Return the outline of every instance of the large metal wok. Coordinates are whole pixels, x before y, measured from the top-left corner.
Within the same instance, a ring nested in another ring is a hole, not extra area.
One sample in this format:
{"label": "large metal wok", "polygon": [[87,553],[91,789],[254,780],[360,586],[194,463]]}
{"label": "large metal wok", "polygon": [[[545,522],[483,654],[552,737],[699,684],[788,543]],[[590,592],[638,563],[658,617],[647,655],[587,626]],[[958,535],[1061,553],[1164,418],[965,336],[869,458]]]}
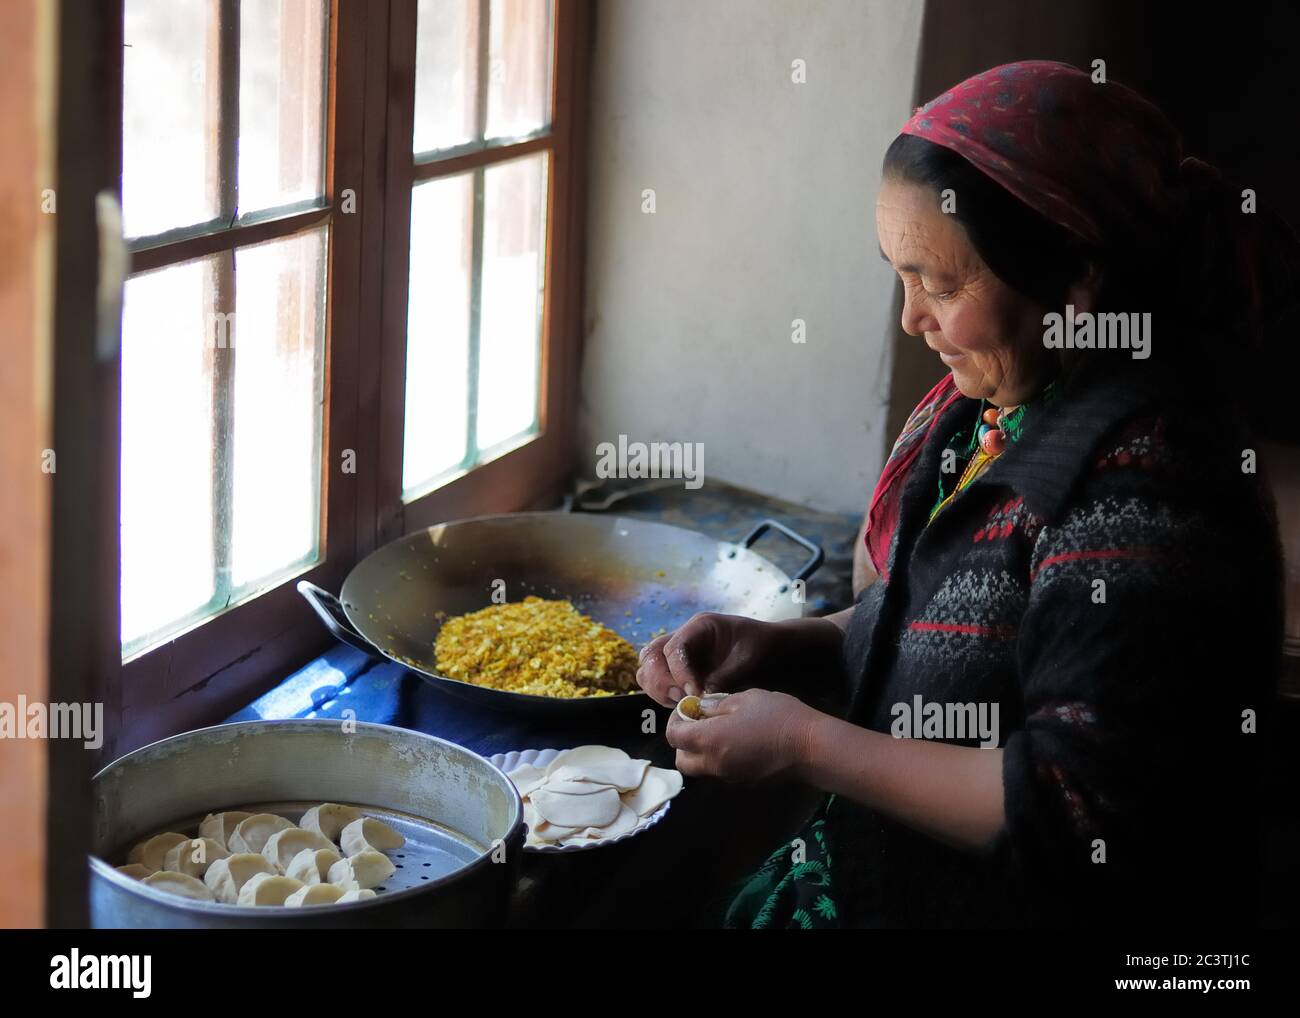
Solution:
{"label": "large metal wok", "polygon": [[[412,533],[373,552],[351,571],[338,598],[304,580],[297,587],[336,638],[367,653],[395,660],[447,691],[493,708],[592,712],[646,704],[644,694],[572,699],[558,699],[496,690],[444,677],[436,669],[434,642],[444,619],[492,605],[494,590],[503,590],[498,600],[519,601],[529,595],[571,600],[580,611],[613,628],[638,648],[659,632],[677,627],[698,611],[710,610],[768,620],[798,617],[803,612],[802,584],[824,559],[822,548],[774,520],[762,520],[738,543],[723,542],[684,528],[621,516],[555,512],[536,512],[487,516],[445,523]],[[810,552],[805,564],[791,578],[750,547],[769,530],[777,530]]]}

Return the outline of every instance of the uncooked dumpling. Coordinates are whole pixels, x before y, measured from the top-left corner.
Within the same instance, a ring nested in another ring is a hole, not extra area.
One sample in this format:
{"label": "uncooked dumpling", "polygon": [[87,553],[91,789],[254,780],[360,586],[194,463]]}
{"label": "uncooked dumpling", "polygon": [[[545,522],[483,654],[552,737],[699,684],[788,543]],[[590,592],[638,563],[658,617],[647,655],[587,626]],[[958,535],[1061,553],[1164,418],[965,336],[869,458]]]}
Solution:
{"label": "uncooked dumpling", "polygon": [[288,866],[295,857],[305,850],[334,850],[334,843],[318,832],[296,828],[287,828],[273,834],[262,849],[262,854],[279,873],[287,873]]}
{"label": "uncooked dumpling", "polygon": [[213,894],[205,884],[191,875],[168,871],[158,871],[145,877],[142,882],[164,892],[189,899],[210,901],[214,900]]}
{"label": "uncooked dumpling", "polygon": [[290,895],[284,900],[284,905],[291,907],[298,907],[336,903],[346,892],[343,888],[329,884],[316,883],[301,888]]}
{"label": "uncooked dumpling", "polygon": [[167,853],[178,844],[190,840],[186,835],[171,832],[154,836],[135,846],[128,855],[128,863],[142,864],[151,874],[163,869]]}
{"label": "uncooked dumpling", "polygon": [[651,766],[647,770],[641,784],[636,790],[622,793],[622,801],[641,817],[647,816],[655,811],[665,802],[675,797],[683,788],[683,775],[678,771]]}
{"label": "uncooked dumpling", "polygon": [[386,856],[372,849],[367,849],[332,865],[328,873],[328,883],[349,887],[371,888],[380,884],[396,871],[396,867]]}
{"label": "uncooked dumpling", "polygon": [[226,857],[230,854],[225,848],[212,838],[202,837],[179,843],[170,850],[165,858],[163,869],[202,878],[212,864]]}
{"label": "uncooked dumpling", "polygon": [[129,864],[117,867],[118,871],[134,879],[141,880],[150,875],[150,871],[143,865],[139,863],[131,863]]}
{"label": "uncooked dumpling", "polygon": [[342,859],[341,855],[334,849],[306,849],[294,857],[285,871],[285,875],[299,880],[305,884],[318,884],[326,881],[330,867]]}
{"label": "uncooked dumpling", "polygon": [[349,903],[377,897],[373,890],[360,888],[353,888],[346,891],[342,896],[337,899],[337,903]]}
{"label": "uncooked dumpling", "polygon": [[405,843],[405,838],[390,826],[372,818],[365,817],[354,821],[346,826],[341,833],[340,842],[344,855],[350,857],[357,855],[368,849],[379,851],[391,851],[402,847]]}
{"label": "uncooked dumpling", "polygon": [[686,695],[679,700],[675,707],[675,712],[681,717],[688,721],[700,719],[700,705],[701,701],[700,697],[693,695]]}
{"label": "uncooked dumpling", "polygon": [[209,867],[203,878],[206,886],[211,890],[217,901],[230,904],[237,904],[240,890],[251,878],[260,874],[274,875],[274,870],[270,863],[260,854],[240,853],[218,860]]}
{"label": "uncooked dumpling", "polygon": [[254,876],[245,883],[239,892],[238,905],[245,906],[283,905],[288,897],[305,886],[299,881],[286,876],[263,873]]}
{"label": "uncooked dumpling", "polygon": [[710,693],[701,697],[691,696],[686,696],[681,699],[676,706],[675,711],[678,716],[687,721],[694,721],[703,720],[712,716],[711,712],[721,701],[731,694],[725,693]]}
{"label": "uncooked dumpling", "polygon": [[530,798],[541,818],[558,826],[582,828],[606,826],[618,816],[621,805],[618,791],[611,787],[602,788],[590,794],[575,795],[553,792],[546,785],[533,792]]}
{"label": "uncooked dumpling", "polygon": [[260,853],[274,833],[296,826],[289,821],[277,815],[263,813],[251,815],[236,825],[228,841],[228,848],[232,853]]}
{"label": "uncooked dumpling", "polygon": [[363,816],[362,812],[354,807],[332,803],[323,803],[307,811],[300,820],[299,826],[304,829],[315,831],[333,842],[337,843],[343,828]]}
{"label": "uncooked dumpling", "polygon": [[227,811],[222,813],[208,814],[200,824],[199,829],[199,836],[209,838],[215,841],[225,849],[229,850],[229,839],[236,826],[245,819],[249,818],[252,814],[240,811]]}
{"label": "uncooked dumpling", "polygon": [[631,790],[638,787],[649,764],[648,760],[633,760],[623,750],[606,746],[588,745],[560,752],[546,768],[547,777],[552,780],[584,780],[595,783],[611,785],[621,790]]}

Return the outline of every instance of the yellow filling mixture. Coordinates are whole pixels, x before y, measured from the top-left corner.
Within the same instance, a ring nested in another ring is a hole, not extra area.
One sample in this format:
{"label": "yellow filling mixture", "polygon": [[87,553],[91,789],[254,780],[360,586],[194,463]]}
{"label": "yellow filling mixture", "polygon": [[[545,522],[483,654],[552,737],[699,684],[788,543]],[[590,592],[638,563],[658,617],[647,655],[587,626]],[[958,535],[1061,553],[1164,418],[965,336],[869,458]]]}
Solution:
{"label": "yellow filling mixture", "polygon": [[446,621],[436,638],[435,649],[438,672],[448,677],[501,690],[561,698],[605,696],[634,690],[638,655],[630,643],[614,631],[577,611],[571,602],[546,600],[531,595],[522,602],[495,605]]}

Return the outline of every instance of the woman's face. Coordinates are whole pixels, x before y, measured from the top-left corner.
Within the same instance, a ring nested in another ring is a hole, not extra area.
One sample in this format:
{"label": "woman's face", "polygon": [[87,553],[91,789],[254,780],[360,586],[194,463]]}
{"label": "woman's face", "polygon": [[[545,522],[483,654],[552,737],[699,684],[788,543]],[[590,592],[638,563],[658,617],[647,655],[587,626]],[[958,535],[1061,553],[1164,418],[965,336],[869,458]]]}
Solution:
{"label": "woman's face", "polygon": [[876,210],[881,253],[899,274],[905,290],[901,326],[909,335],[920,336],[951,371],[958,389],[967,397],[987,399],[996,406],[1014,406],[1025,401],[1040,388],[1050,361],[1043,343],[1045,308],[1007,286],[990,271],[971,244],[963,226],[954,216],[941,211],[939,197],[926,187],[887,177],[879,188]]}

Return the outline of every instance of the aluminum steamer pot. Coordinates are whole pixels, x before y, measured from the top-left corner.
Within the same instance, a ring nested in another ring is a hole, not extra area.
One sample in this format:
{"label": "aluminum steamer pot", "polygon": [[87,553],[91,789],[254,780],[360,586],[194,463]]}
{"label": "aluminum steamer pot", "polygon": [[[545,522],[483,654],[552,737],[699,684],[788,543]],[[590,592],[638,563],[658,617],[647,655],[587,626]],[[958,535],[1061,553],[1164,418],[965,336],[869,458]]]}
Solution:
{"label": "aluminum steamer pot", "polygon": [[[483,758],[455,744],[421,733],[380,724],[357,723],[355,733],[344,733],[337,719],[240,722],[192,731],[137,749],[107,766],[92,779],[95,820],[91,866],[91,922],[98,928],[147,927],[238,928],[479,927],[503,924],[517,878],[524,837],[521,798],[508,778]],[[244,907],[190,900],[158,891],[115,870],[131,845],[168,829],[192,835],[206,813],[253,806],[297,820],[303,811],[320,802],[352,803],[400,830],[408,844],[388,856],[400,867],[375,898],[347,905]],[[492,845],[500,840],[505,861],[493,861]]]}

